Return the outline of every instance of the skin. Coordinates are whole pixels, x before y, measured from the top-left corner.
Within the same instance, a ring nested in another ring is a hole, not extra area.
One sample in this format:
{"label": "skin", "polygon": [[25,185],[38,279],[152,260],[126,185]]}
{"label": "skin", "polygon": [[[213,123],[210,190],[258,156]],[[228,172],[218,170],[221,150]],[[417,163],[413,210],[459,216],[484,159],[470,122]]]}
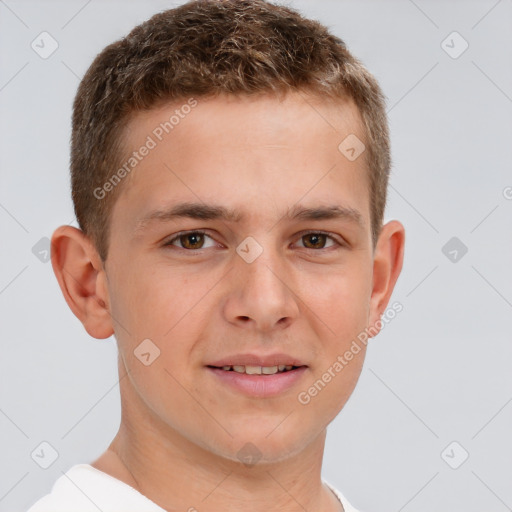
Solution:
{"label": "skin", "polygon": [[[282,100],[271,96],[198,98],[198,105],[132,170],[112,211],[108,259],[103,264],[89,238],[72,226],[57,227],[52,238],[52,264],[67,303],[91,336],[100,339],[115,335],[118,344],[122,416],[120,430],[105,453],[91,465],[134,487],[165,510],[236,511],[270,512],[314,510],[339,511],[343,508],[320,479],[327,425],[337,416],[355,388],[365,356],[365,346],[306,406],[297,401],[298,392],[306,390],[347,350],[360,333],[377,322],[385,310],[402,267],[405,235],[403,224],[393,219],[384,225],[375,249],[371,243],[369,196],[364,154],[351,163],[337,148],[349,133],[364,139],[360,115],[352,99],[332,103],[292,91]],[[284,352],[298,357],[308,368],[293,390],[271,398],[248,397],[221,384],[205,366],[219,358],[242,352]],[[245,216],[244,221],[177,219],[147,225],[134,234],[138,219],[154,208],[183,201],[213,203],[240,210]],[[363,225],[344,219],[288,221],[282,216],[296,204],[312,207],[335,204],[359,210]],[[159,123],[169,118],[179,105],[168,104],[133,117],[126,135],[129,148],[138,149]],[[134,349],[147,337],[160,349],[160,356],[147,367],[134,355]],[[250,235],[264,250],[251,264],[243,260],[235,250]],[[247,468],[236,455],[248,441],[257,447],[262,459]],[[177,239],[171,246],[164,246],[176,233],[204,228],[208,236]],[[304,230],[333,233],[333,239],[303,235]]]}

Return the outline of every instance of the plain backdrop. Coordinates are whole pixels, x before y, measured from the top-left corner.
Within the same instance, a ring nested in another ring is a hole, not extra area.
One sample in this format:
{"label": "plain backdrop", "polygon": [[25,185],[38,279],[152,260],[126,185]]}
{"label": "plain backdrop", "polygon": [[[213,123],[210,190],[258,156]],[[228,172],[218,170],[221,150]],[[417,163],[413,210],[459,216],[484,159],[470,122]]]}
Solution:
{"label": "plain backdrop", "polygon": [[[323,475],[364,512],[503,512],[512,508],[512,353],[510,327],[512,308],[512,4],[511,0],[447,1],[294,0],[286,3],[327,24],[377,77],[387,97],[393,149],[393,166],[386,219],[398,218],[406,228],[406,260],[391,301],[400,301],[404,310],[370,343],[364,370],[350,401],[328,429]],[[71,105],[80,79],[98,52],[153,14],[181,2],[89,0],[44,1],[0,0],[0,203],[1,249],[0,283],[1,339],[0,376],[0,511],[22,511],[50,489],[55,480],[73,464],[93,461],[108,445],[119,427],[120,408],[115,339],[94,340],[66,306],[44,249],[56,226],[74,222],[68,174]],[[38,37],[46,37],[46,52],[59,45],[46,59],[32,47]],[[45,470],[34,453],[53,454],[51,447],[56,451],[56,460]]]}

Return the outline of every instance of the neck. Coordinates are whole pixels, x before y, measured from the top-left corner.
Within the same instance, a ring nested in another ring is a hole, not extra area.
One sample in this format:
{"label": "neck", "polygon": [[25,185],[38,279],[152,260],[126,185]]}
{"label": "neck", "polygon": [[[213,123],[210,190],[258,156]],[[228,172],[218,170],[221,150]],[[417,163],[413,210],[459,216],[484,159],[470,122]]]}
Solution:
{"label": "neck", "polygon": [[[122,389],[122,416],[120,429],[105,454],[91,465],[109,474],[131,486],[166,511],[198,509],[202,512],[250,510],[254,512],[302,512],[306,510],[320,510],[328,512],[338,512],[344,510],[338,499],[321,481],[321,469],[326,433],[325,427],[301,452],[277,461],[245,465],[197,445],[168,425],[163,423],[149,408],[145,409],[134,389]],[[130,388],[128,375],[123,382],[124,388]]]}

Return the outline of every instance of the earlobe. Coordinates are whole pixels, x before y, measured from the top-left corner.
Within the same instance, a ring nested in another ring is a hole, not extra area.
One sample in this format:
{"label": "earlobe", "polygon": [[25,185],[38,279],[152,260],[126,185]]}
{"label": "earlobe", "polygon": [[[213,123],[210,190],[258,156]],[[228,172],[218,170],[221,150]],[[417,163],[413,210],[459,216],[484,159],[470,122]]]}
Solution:
{"label": "earlobe", "polygon": [[110,337],[114,332],[109,307],[108,291],[104,283],[104,275],[105,271],[95,248],[90,240],[81,230],[68,225],[64,225],[57,228],[52,235],[51,244],[51,256],[52,266],[62,292],[68,305],[75,315],[82,323],[87,332],[95,338],[102,339]]}
{"label": "earlobe", "polygon": [[374,326],[374,337],[380,330],[381,322],[378,322],[383,314],[388,304],[397,280],[399,276],[403,265],[403,261],[405,244],[405,230],[403,225],[396,220],[392,220],[383,226],[375,251],[373,265],[373,283],[370,304],[369,327]]}

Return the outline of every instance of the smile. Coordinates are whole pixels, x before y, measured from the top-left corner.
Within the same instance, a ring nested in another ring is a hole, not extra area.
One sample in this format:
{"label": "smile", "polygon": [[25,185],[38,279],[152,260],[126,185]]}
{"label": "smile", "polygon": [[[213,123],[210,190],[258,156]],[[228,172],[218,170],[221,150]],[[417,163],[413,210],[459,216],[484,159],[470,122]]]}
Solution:
{"label": "smile", "polygon": [[262,398],[275,396],[287,391],[297,384],[304,374],[308,367],[304,366],[283,365],[271,366],[228,365],[221,367],[217,367],[209,365],[207,368],[222,385],[227,386],[231,389],[249,396]]}
{"label": "smile", "polygon": [[[291,365],[262,366],[240,365],[228,365],[220,367],[224,371],[234,371],[238,373],[244,373],[250,375],[271,375],[284,372],[290,371],[300,367]],[[209,366],[215,368],[219,368],[219,367]]]}

